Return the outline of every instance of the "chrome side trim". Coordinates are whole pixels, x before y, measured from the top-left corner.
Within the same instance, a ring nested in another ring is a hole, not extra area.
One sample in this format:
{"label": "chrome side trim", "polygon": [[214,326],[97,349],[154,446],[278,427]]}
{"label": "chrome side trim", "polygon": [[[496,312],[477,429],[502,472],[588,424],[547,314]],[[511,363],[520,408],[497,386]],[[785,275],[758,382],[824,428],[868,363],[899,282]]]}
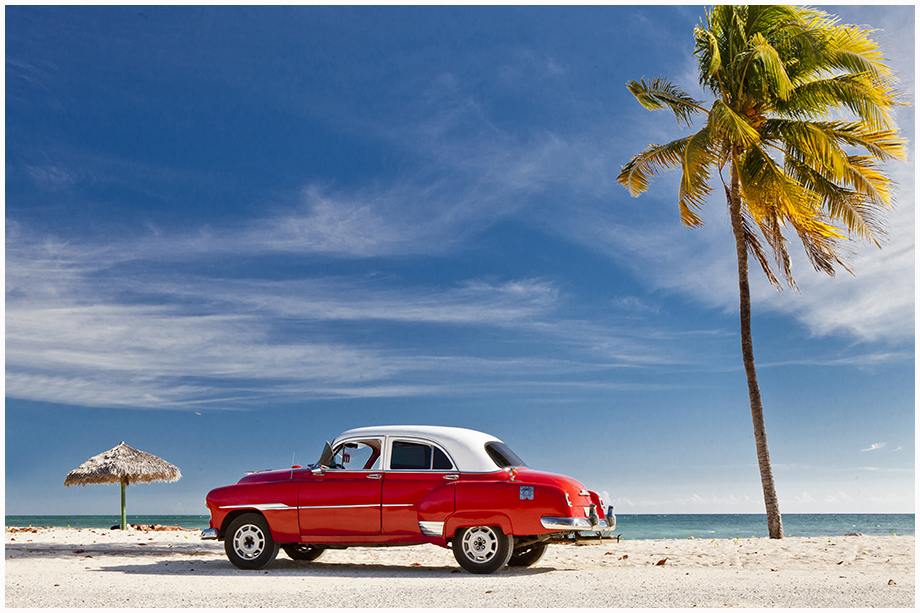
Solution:
{"label": "chrome side trim", "polygon": [[320,509],[358,508],[369,508],[380,507],[384,508],[401,507],[412,507],[413,503],[404,503],[400,504],[374,504],[352,505],[336,505],[314,506],[301,506],[296,508],[301,510]]}
{"label": "chrome side trim", "polygon": [[212,528],[202,530],[200,537],[203,540],[216,540],[218,537],[218,530],[213,528]]}
{"label": "chrome side trim", "polygon": [[230,505],[219,507],[222,509],[253,509],[263,511],[292,510],[327,509],[362,508],[378,508],[382,507],[386,508],[397,507],[412,507],[413,503],[389,504],[330,505],[304,506],[293,507],[282,503],[265,503],[261,504]]}
{"label": "chrome side trim", "polygon": [[230,505],[219,507],[222,509],[233,509],[250,508],[262,511],[289,510],[296,510],[298,507],[292,507],[282,503],[265,503],[261,504]]}
{"label": "chrome side trim", "polygon": [[300,510],[323,509],[333,509],[356,508],[369,508],[380,507],[380,504],[362,504],[358,505],[328,505],[306,506],[301,506],[297,508]]}
{"label": "chrome side trim", "polygon": [[419,521],[419,527],[423,535],[430,536],[435,536],[439,537],[443,535],[444,522],[430,521]]}

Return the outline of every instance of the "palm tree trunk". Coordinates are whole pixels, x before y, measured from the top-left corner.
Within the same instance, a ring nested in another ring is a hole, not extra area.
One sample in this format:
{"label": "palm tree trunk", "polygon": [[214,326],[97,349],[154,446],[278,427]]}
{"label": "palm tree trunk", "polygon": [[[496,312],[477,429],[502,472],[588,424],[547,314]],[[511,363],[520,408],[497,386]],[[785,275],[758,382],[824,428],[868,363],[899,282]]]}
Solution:
{"label": "palm tree trunk", "polygon": [[731,168],[731,191],[729,195],[729,205],[732,228],[735,239],[738,268],[742,356],[747,379],[757,455],[761,478],[768,525],[769,537],[775,539],[783,538],[783,527],[775,488],[766,436],[762,403],[754,360],[751,326],[751,304],[748,271],[748,253],[741,211],[741,198],[736,156]]}

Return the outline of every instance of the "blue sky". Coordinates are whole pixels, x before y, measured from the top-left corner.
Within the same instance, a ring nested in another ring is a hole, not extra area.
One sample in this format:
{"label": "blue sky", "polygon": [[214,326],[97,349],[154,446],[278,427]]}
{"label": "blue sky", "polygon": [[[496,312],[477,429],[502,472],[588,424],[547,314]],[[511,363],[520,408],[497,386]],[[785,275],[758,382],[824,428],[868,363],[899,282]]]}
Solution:
{"label": "blue sky", "polygon": [[[7,514],[117,514],[117,487],[64,488],[64,476],[83,461],[124,441],[180,466],[182,481],[130,488],[128,513],[203,513],[206,491],[237,480],[244,471],[313,462],[325,440],[348,428],[379,424],[441,424],[474,428],[499,436],[533,467],[568,474],[609,495],[620,513],[759,513],[763,509],[738,332],[733,248],[723,200],[716,190],[705,210],[706,227],[690,231],[677,221],[677,175],[665,175],[638,199],[614,181],[621,166],[649,143],[672,140],[682,133],[671,116],[642,109],[625,88],[626,80],[667,75],[697,95],[692,33],[703,7],[375,8],[6,7],[6,245],[5,510]],[[820,277],[797,250],[792,265],[802,293],[778,293],[752,268],[755,346],[777,488],[782,512],[914,512],[914,146],[908,162],[888,167],[901,186],[884,250],[854,243],[856,276]],[[825,7],[846,22],[872,26],[910,100],[914,99],[914,6]],[[914,139],[914,108],[896,111],[904,134]]]}

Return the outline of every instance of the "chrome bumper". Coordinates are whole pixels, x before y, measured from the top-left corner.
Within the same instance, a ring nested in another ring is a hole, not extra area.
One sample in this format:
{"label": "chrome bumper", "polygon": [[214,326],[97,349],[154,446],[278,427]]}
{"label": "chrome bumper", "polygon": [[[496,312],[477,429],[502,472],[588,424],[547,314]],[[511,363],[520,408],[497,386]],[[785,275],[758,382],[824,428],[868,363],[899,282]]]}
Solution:
{"label": "chrome bumper", "polygon": [[218,539],[218,530],[213,528],[212,528],[202,530],[200,537],[203,540],[214,540]]}
{"label": "chrome bumper", "polygon": [[541,523],[544,528],[553,530],[564,531],[587,532],[607,532],[615,530],[616,526],[616,517],[613,511],[613,507],[608,507],[607,513],[605,517],[599,517],[593,504],[589,508],[588,517],[584,518],[572,517],[551,517],[549,516],[541,518]]}

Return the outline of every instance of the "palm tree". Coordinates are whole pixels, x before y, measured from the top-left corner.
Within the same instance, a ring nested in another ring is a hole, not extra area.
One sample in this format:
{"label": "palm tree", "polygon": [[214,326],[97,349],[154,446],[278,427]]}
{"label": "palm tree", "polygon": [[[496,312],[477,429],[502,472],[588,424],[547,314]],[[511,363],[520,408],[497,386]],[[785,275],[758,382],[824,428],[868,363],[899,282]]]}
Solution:
{"label": "palm tree", "polygon": [[741,343],[770,538],[784,537],[770,461],[752,345],[748,255],[758,261],[772,285],[782,290],[768,255],[789,287],[795,289],[784,231],[795,230],[814,268],[833,276],[838,266],[849,272],[841,257],[841,241],[855,238],[878,244],[884,234],[884,212],[892,205],[893,184],[878,163],[904,157],[905,145],[892,118],[892,107],[898,103],[893,76],[868,30],[844,24],[823,12],[797,6],[718,6],[707,11],[701,26],[695,28],[695,55],[698,61],[700,83],[715,99],[707,108],[665,78],[628,82],[628,88],[647,109],[671,109],[680,123],[690,126],[693,115],[705,114],[706,124],[695,133],[664,145],[652,145],[625,164],[617,180],[637,197],[661,171],[678,167],[682,171],[678,200],[681,221],[692,228],[703,224],[699,211],[709,195],[711,174],[717,170],[726,196],[737,258],[740,301]]}

